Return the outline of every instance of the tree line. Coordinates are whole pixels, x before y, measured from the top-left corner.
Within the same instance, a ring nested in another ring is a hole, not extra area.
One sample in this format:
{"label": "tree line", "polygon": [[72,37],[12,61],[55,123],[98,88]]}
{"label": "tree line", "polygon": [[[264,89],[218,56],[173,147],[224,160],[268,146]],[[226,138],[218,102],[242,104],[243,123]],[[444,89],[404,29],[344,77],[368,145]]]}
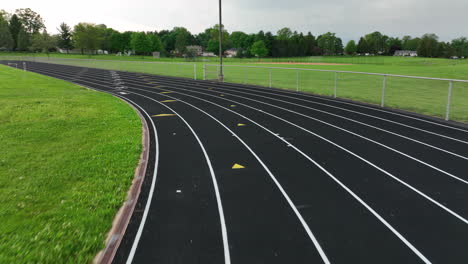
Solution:
{"label": "tree line", "polygon": [[[166,30],[147,32],[126,31],[122,32],[109,28],[105,24],[79,23],[72,28],[65,23],[60,24],[58,28],[59,34],[53,35],[48,34],[41,16],[30,9],[17,9],[13,15],[0,9],[0,49],[16,51],[50,52],[58,48],[68,51],[73,50],[78,50],[83,54],[93,54],[100,50],[116,53],[132,52],[139,55],[148,55],[156,51],[167,57],[188,56],[194,56],[193,51],[186,47],[191,46],[201,46],[203,50],[208,52],[219,53],[219,24],[209,28],[198,34],[193,34],[184,27],[176,27],[171,30]],[[238,57],[286,57],[340,55],[392,55],[398,50],[406,50],[417,51],[418,55],[424,57],[468,57],[468,40],[464,36],[448,42],[440,41],[436,34],[426,34],[420,37],[405,36],[402,38],[390,37],[379,32],[374,32],[361,37],[358,42],[351,40],[345,46],[342,40],[335,33],[329,32],[316,36],[309,32],[305,34],[290,29],[286,27],[279,30],[275,33],[260,31],[255,34],[248,34],[241,31],[235,31],[230,33],[223,27],[222,37],[223,43],[222,48],[223,52],[232,48],[236,49]]]}

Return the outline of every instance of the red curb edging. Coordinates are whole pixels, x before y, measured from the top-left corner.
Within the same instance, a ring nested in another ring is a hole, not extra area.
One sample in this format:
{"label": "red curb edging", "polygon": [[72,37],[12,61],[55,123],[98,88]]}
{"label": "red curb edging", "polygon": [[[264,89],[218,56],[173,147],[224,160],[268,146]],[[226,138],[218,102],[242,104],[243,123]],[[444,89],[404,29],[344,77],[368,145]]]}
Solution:
{"label": "red curb edging", "polygon": [[143,148],[138,165],[135,171],[135,176],[127,195],[127,199],[119,210],[113,221],[112,227],[107,236],[105,248],[98,253],[94,258],[93,263],[98,264],[109,264],[112,262],[115,255],[124,235],[127,227],[136,205],[145,176],[148,163],[149,153],[149,132],[148,125],[145,119],[135,107],[128,102],[118,97],[117,97],[132,107],[136,111],[142,122],[142,144]]}

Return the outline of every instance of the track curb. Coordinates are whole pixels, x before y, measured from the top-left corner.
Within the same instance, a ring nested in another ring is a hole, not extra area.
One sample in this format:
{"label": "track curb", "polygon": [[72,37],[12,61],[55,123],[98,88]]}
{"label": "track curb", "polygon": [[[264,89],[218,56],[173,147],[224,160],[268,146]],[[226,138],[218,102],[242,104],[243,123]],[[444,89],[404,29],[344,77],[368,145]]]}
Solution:
{"label": "track curb", "polygon": [[148,163],[150,144],[149,130],[147,122],[138,109],[128,102],[119,97],[115,97],[123,101],[135,110],[142,122],[142,145],[143,147],[138,166],[137,166],[132,184],[128,192],[126,200],[116,215],[113,221],[111,230],[109,232],[105,241],[106,247],[98,253],[93,260],[93,263],[98,264],[111,264],[122,240],[134,210],[137,203],[138,199],[145,176]]}

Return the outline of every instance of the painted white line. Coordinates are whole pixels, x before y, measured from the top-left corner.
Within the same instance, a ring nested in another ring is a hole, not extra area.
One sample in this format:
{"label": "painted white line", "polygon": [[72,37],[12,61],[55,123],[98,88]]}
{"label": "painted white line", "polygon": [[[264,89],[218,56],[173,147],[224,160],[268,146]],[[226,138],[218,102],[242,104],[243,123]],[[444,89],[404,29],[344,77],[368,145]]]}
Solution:
{"label": "painted white line", "polygon": [[[369,161],[349,150],[315,133],[300,126],[289,121],[269,113],[265,112],[264,113],[276,118],[280,120],[296,127],[327,142],[357,158],[378,170],[390,177],[401,184],[415,192],[435,205],[444,210],[450,214],[454,216],[466,224],[468,224],[468,220],[464,218],[458,214],[432,198],[421,191],[402,180],[392,174]],[[195,96],[184,94],[187,96],[203,101],[207,102],[229,111],[256,124],[284,142],[289,146],[293,147],[295,146],[283,138],[277,135],[273,132],[265,127],[262,126],[251,119],[230,109],[225,107],[201,98]],[[142,90],[144,89],[133,88],[132,89]],[[154,93],[156,92],[147,91],[146,92]],[[248,106],[250,108],[255,110],[255,108]],[[181,94],[183,93],[177,92],[175,92]]]}
{"label": "painted white line", "polygon": [[[217,202],[219,215],[221,224],[221,228],[223,243],[225,264],[231,264],[229,246],[228,242],[227,231],[222,203],[218,185],[215,173],[210,159],[208,155],[204,146],[196,133],[186,120],[177,112],[170,107],[150,97],[133,92],[129,92],[149,99],[165,107],[172,112],[178,116],[186,125],[190,130],[196,139],[202,151],[207,162],[213,183]],[[127,264],[131,264],[128,261]]]}
{"label": "painted white line", "polygon": [[[242,117],[258,126],[271,134],[285,143],[290,147],[294,148],[299,153],[310,161],[329,176],[367,209],[380,221],[388,228],[406,245],[422,260],[426,263],[431,263],[428,259],[405,238],[384,219],[374,210],[357,195],[350,189],[335,177],[323,167],[318,163],[306,154],[300,150],[292,144],[284,139],[278,136],[272,131],[249,118],[235,112],[230,109],[214,103],[194,96],[189,96],[209,103],[210,103]],[[309,227],[298,211],[296,207],[279,183],[266,166],[250,148],[239,138],[238,138],[256,157],[261,163],[267,171],[271,174],[272,178],[277,184],[281,189],[290,204],[298,215],[305,226],[305,227]],[[191,104],[179,99],[179,101],[191,106],[196,109],[206,114],[211,117],[215,120],[218,120],[209,114],[197,107]],[[314,238],[314,245],[316,242],[318,246],[322,250],[318,243]],[[324,259],[325,263],[329,263],[328,259]],[[231,133],[236,134],[226,127]],[[163,95],[171,98],[173,97],[165,95]],[[312,233],[311,232],[312,237],[315,238]],[[319,251],[322,256],[322,251]],[[222,124],[219,120],[218,122]],[[311,229],[306,229],[309,231]]]}
{"label": "painted white line", "polygon": [[[292,201],[283,188],[269,169],[258,156],[241,138],[225,125],[220,121],[208,113],[201,109],[184,101],[180,100],[180,102],[184,103],[205,114],[214,120],[222,126],[227,130],[243,144],[259,162],[269,175],[285,198],[293,211],[294,211],[310,238],[314,244],[320,255],[325,264],[330,264],[328,258],[320,245],[307,224]],[[134,92],[130,92],[140,96],[145,97],[156,102],[159,102],[153,98]],[[170,98],[174,98],[174,97],[164,94],[159,94]],[[175,111],[171,109],[175,113]]]}
{"label": "painted white line", "polygon": [[[343,101],[319,96],[310,94],[301,93],[300,95],[303,96],[320,100],[327,101],[339,104],[344,104],[348,105],[367,109],[385,113],[399,116],[428,123],[439,126],[463,132],[468,133],[468,130],[459,128],[457,127],[451,126],[436,122],[419,118],[404,114],[376,108],[359,104],[347,102]],[[293,95],[297,95],[299,93],[285,90],[281,90],[277,92],[281,92]],[[234,88],[237,88],[247,90],[254,90],[251,88],[242,88],[238,86],[242,84],[232,84]],[[256,87],[256,89],[267,91],[273,91],[270,88]],[[230,84],[224,83],[225,86],[229,85],[230,88],[231,86]],[[349,109],[343,108],[343,110],[351,110]],[[347,98],[342,98],[345,99]]]}

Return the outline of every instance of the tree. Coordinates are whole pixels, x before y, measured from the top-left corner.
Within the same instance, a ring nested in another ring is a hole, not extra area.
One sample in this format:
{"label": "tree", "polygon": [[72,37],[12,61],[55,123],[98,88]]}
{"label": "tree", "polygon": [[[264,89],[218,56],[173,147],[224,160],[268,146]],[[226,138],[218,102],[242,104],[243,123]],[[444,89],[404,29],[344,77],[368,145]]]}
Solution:
{"label": "tree", "polygon": [[364,37],[367,43],[368,48],[368,52],[374,54],[381,54],[385,53],[386,49],[386,42],[388,38],[388,36],[383,35],[379,32],[377,31],[367,35]]}
{"label": "tree", "polygon": [[163,45],[160,38],[159,37],[156,33],[152,33],[147,35],[151,43],[151,52],[157,51],[158,52],[162,52],[164,49]]}
{"label": "tree", "polygon": [[0,48],[9,50],[13,49],[14,43],[10,30],[8,26],[8,22],[5,20],[0,19]]}
{"label": "tree", "polygon": [[29,8],[20,8],[22,9],[17,9],[15,12],[24,26],[25,26],[27,32],[31,34],[34,33],[38,32],[43,29],[45,29],[44,21],[39,14],[35,12]]}
{"label": "tree", "polygon": [[386,53],[386,54],[390,55],[394,55],[397,50],[402,50],[403,46],[402,41],[398,38],[392,38],[392,37],[387,40],[387,45],[388,49]]}
{"label": "tree", "polygon": [[42,30],[44,31],[41,33],[37,33],[37,32],[33,34],[31,44],[31,50],[34,51],[39,51],[47,53],[47,55],[49,55],[50,50],[55,47],[56,43],[55,43],[53,38],[48,34],[46,30]]}
{"label": "tree", "polygon": [[420,40],[420,38],[411,38],[411,36],[404,36],[402,39],[402,47],[405,51],[406,50],[416,51],[418,48]]}
{"label": "tree", "polygon": [[347,44],[345,48],[345,53],[349,55],[354,55],[357,51],[357,46],[354,40],[350,40]]}
{"label": "tree", "polygon": [[290,28],[284,27],[286,28],[281,28],[283,29],[278,30],[277,35],[277,39],[280,40],[289,40],[290,37],[291,39],[292,33],[292,32]]}
{"label": "tree", "polygon": [[319,36],[317,40],[318,44],[318,46],[322,51],[324,55],[335,55],[341,53],[343,50],[342,40],[340,38],[336,37],[335,33],[328,32],[324,34]]}
{"label": "tree", "polygon": [[21,27],[19,33],[18,32],[17,49],[19,51],[25,51],[29,49],[30,45],[30,37],[23,27]]}
{"label": "tree", "polygon": [[57,44],[59,48],[65,49],[68,54],[69,52],[69,50],[73,49],[72,40],[72,33],[71,29],[65,22],[61,23],[59,29],[58,28],[59,33],[59,37],[58,42]]}
{"label": "tree", "polygon": [[11,17],[9,25],[10,32],[14,42],[13,43],[13,50],[16,50],[18,37],[19,32],[22,27],[22,26],[21,22],[16,14],[15,14]]}
{"label": "tree", "polygon": [[367,42],[365,38],[363,37],[361,37],[358,43],[357,48],[357,52],[361,54],[364,54],[369,53],[369,47]]}
{"label": "tree", "polygon": [[438,53],[438,45],[439,47],[438,39],[437,35],[433,34],[426,34],[421,37],[421,39],[417,51],[419,56],[428,57],[437,57]]}
{"label": "tree", "polygon": [[468,39],[464,37],[462,37],[452,40],[451,45],[453,47],[455,55],[459,57],[463,57],[467,58],[468,56]]}
{"label": "tree", "polygon": [[132,48],[136,53],[137,54],[143,55],[147,54],[151,52],[151,42],[150,40],[144,32],[136,32],[132,34],[131,39],[131,44]]}
{"label": "tree", "polygon": [[91,54],[95,52],[98,49],[101,42],[100,30],[93,24],[87,23],[80,23],[75,25],[73,35],[72,35],[76,48],[81,49],[82,55],[86,49],[87,52]]}
{"label": "tree", "polygon": [[251,53],[253,54],[260,59],[261,58],[266,56],[267,54],[268,56],[268,50],[263,40],[259,40],[255,42],[254,42],[251,48]]}

